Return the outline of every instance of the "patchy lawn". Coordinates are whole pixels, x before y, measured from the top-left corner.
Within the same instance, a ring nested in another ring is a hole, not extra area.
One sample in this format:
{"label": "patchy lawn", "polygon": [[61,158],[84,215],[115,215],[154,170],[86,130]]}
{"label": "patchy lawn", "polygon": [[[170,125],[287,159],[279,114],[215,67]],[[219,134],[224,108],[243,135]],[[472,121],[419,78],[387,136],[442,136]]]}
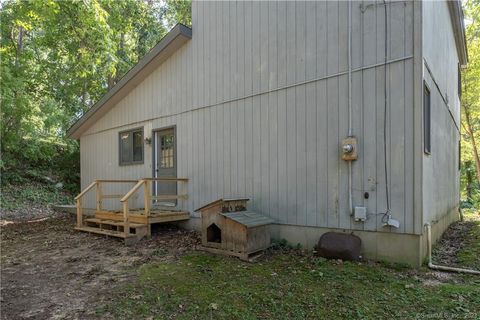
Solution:
{"label": "patchy lawn", "polygon": [[[191,252],[177,260],[164,263],[148,263],[139,268],[139,276],[137,282],[124,287],[111,303],[105,304],[97,309],[98,315],[116,318],[167,318],[190,319],[195,318],[272,319],[287,318],[291,319],[318,318],[336,319],[421,318],[453,318],[480,319],[480,277],[440,272],[424,268],[417,270],[394,264],[365,262],[361,263],[334,261],[328,261],[297,250],[271,251],[258,262],[253,264],[241,262],[237,259],[210,255],[205,253]],[[468,221],[454,224],[446,235],[454,234],[455,241],[448,240],[442,243],[436,252],[453,252],[449,246],[454,246],[455,266],[478,267],[480,263],[480,215],[467,216]],[[452,261],[436,257],[439,263]]]}
{"label": "patchy lawn", "polygon": [[327,261],[293,252],[286,254],[273,254],[257,264],[243,263],[233,258],[226,258],[200,253],[191,253],[174,262],[146,264],[139,269],[139,282],[124,288],[114,302],[98,309],[99,314],[112,315],[116,318],[148,317],[188,319],[210,317],[222,319],[238,319],[323,318],[334,319],[371,318],[411,318],[422,315],[430,315],[438,312],[466,316],[475,314],[480,316],[480,279],[472,277],[461,277],[447,276],[432,272],[397,269],[376,264]]}
{"label": "patchy lawn", "polygon": [[464,220],[451,225],[445,232],[437,244],[433,249],[433,259],[435,264],[454,266],[480,270],[480,212],[468,210],[464,210]]}
{"label": "patchy lawn", "polygon": [[[415,270],[399,265],[385,263],[328,261],[298,250],[282,249],[271,251],[254,264],[246,263],[234,258],[216,256],[194,250],[199,241],[198,234],[166,227],[159,229],[152,239],[143,241],[131,247],[125,247],[120,241],[73,231],[73,217],[62,216],[42,221],[14,223],[3,226],[1,230],[2,249],[1,256],[1,319],[170,319],[202,319],[206,318],[229,319],[313,319],[450,318],[478,319],[480,315],[480,277],[439,272],[426,269]],[[478,266],[480,262],[478,237],[480,226],[479,221],[475,221],[456,235],[458,248],[455,252],[457,265]],[[437,254],[434,262],[441,263],[443,259]],[[466,233],[470,238],[463,240]]]}
{"label": "patchy lawn", "polygon": [[471,212],[465,215],[465,221],[472,223],[472,227],[468,230],[467,235],[465,238],[464,244],[458,254],[458,260],[461,265],[479,270],[480,270],[480,212]]}

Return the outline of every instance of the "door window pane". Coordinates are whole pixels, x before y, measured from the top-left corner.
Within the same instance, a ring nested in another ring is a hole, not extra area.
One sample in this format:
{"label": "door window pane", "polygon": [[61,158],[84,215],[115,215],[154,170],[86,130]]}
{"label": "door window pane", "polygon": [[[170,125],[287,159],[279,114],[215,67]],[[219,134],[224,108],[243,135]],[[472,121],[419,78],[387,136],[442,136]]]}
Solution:
{"label": "door window pane", "polygon": [[173,168],[174,166],[174,135],[172,134],[165,134],[167,135],[162,135],[160,139],[160,167],[163,168]]}

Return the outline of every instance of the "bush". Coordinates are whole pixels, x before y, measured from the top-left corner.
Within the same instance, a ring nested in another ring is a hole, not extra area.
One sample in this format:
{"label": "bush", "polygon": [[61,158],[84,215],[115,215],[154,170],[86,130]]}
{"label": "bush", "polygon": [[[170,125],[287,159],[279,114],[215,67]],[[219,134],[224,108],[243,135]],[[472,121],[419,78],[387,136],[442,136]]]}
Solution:
{"label": "bush", "polygon": [[475,165],[473,161],[466,161],[462,162],[461,173],[461,198],[460,207],[466,209],[480,209],[480,184],[477,180],[476,169]]}
{"label": "bush", "polygon": [[78,141],[68,141],[64,143],[41,140],[33,140],[24,139],[18,147],[12,148],[4,148],[4,152],[2,152],[2,160],[0,164],[2,186],[23,184],[28,181],[47,182],[62,182],[65,189],[71,193],[78,193],[80,188],[80,158]]}

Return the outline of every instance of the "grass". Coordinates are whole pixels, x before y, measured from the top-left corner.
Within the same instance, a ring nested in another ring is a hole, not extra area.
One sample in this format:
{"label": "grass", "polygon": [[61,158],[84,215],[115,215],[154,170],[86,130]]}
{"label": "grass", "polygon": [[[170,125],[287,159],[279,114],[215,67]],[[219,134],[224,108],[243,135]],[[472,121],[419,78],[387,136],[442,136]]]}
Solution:
{"label": "grass", "polygon": [[471,210],[464,210],[464,217],[466,221],[470,221],[473,223],[473,227],[471,228],[465,241],[464,246],[460,251],[457,256],[459,261],[463,266],[480,270],[480,212]]}
{"label": "grass", "polygon": [[226,319],[300,319],[311,318],[346,319],[411,318],[437,315],[467,318],[480,317],[480,278],[472,276],[460,276],[434,286],[424,285],[428,273],[393,265],[348,262],[340,263],[293,252],[274,254],[255,264],[245,263],[233,258],[214,256],[204,253],[191,253],[174,262],[143,265],[139,270],[139,279],[137,283],[125,287],[112,298],[112,302],[98,309],[99,316],[108,314],[116,318],[152,318],[201,319],[205,318]]}

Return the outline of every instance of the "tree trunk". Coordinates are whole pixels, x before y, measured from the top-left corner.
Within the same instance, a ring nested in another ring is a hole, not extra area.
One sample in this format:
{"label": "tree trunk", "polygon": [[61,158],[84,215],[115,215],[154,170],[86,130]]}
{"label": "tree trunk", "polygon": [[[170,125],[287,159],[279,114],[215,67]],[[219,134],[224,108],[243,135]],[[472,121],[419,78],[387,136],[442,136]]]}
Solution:
{"label": "tree trunk", "polygon": [[119,59],[120,60],[115,67],[116,71],[115,75],[109,75],[107,80],[108,82],[108,89],[111,89],[121,78],[127,70],[123,70],[122,65],[122,64],[126,62],[127,60],[125,49],[125,33],[122,32],[120,35],[120,41],[119,46],[117,50],[117,55]]}
{"label": "tree trunk", "polygon": [[119,55],[123,59],[125,59],[126,54],[125,53],[125,33],[122,32],[120,38]]}
{"label": "tree trunk", "polygon": [[465,164],[466,183],[467,201],[471,202],[470,201],[472,200],[473,192],[473,179],[472,171],[470,170],[472,163],[471,161],[466,161]]}
{"label": "tree trunk", "polygon": [[465,117],[467,125],[467,132],[472,142],[473,150],[473,156],[475,161],[477,180],[480,184],[480,158],[474,134],[473,126],[472,126],[469,108],[470,107],[466,106],[464,107],[465,113]]}
{"label": "tree trunk", "polygon": [[19,27],[19,31],[17,41],[16,49],[15,64],[16,68],[18,68],[20,63],[20,57],[21,53],[23,50],[23,43],[24,31],[23,27]]}
{"label": "tree trunk", "polygon": [[115,77],[113,75],[109,74],[108,77],[107,81],[108,89],[110,90],[115,84]]}
{"label": "tree trunk", "polygon": [[[20,77],[21,72],[20,69],[20,59],[23,49],[24,37],[25,31],[23,27],[19,27],[17,40],[16,44],[15,61],[15,69],[14,73],[16,77]],[[15,120],[13,125],[11,127],[11,132],[16,136],[20,135],[20,131],[21,115],[19,118],[18,116],[13,118]],[[19,104],[21,93],[19,88],[15,87],[13,90],[14,96],[14,103],[17,109],[20,110],[20,106]]]}

